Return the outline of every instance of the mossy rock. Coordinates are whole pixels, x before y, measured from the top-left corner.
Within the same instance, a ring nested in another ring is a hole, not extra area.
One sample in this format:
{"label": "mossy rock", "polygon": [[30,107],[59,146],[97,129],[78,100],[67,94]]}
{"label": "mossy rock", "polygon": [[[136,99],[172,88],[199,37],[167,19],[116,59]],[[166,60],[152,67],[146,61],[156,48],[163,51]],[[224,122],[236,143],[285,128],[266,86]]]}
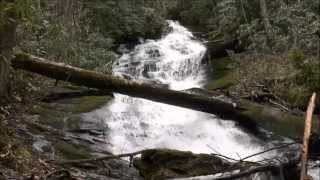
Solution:
{"label": "mossy rock", "polygon": [[80,128],[80,124],[82,120],[79,114],[88,112],[92,111],[101,107],[113,98],[109,96],[87,96],[83,97],[75,98],[60,100],[54,103],[39,103],[38,105],[34,105],[31,112],[40,116],[39,118],[42,125],[43,124],[48,125],[57,129],[75,129]]}
{"label": "mossy rock", "polygon": [[[288,137],[301,137],[303,134],[305,121],[303,116],[297,116],[292,114],[288,112],[281,111],[280,109],[275,108],[268,105],[263,105],[253,102],[246,100],[241,100],[241,107],[245,108],[246,110],[242,112],[244,114],[248,116],[252,119],[263,128],[272,132],[277,135]],[[318,125],[318,121],[314,120],[313,123],[313,130],[315,130]]]}
{"label": "mossy rock", "polygon": [[155,149],[151,150],[147,150],[143,152],[141,158],[136,158],[134,161],[134,165],[140,172],[142,176],[146,179],[156,179],[179,178],[197,176],[212,174],[220,171],[231,166],[231,164],[221,159],[211,155],[207,154],[194,154],[188,151],[182,151],[166,149]]}
{"label": "mossy rock", "polygon": [[70,112],[75,113],[73,114],[80,113],[84,113],[92,111],[101,107],[107,103],[108,101],[112,99],[112,97],[108,96],[85,96],[87,97],[75,98],[74,98],[70,100],[72,105]]}
{"label": "mossy rock", "polygon": [[65,159],[70,159],[68,160],[77,159],[84,159],[92,157],[91,152],[90,154],[91,150],[88,147],[67,142],[61,141],[60,141],[54,145],[55,148],[60,155]]}

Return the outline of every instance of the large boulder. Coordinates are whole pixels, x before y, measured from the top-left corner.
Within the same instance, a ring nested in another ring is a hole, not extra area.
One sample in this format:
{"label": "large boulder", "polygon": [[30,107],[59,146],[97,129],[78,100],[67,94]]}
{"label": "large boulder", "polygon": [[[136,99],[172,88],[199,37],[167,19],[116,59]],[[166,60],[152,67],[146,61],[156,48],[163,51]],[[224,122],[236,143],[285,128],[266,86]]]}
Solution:
{"label": "large boulder", "polygon": [[135,167],[139,170],[142,176],[146,179],[156,179],[179,178],[197,176],[213,174],[220,172],[228,168],[231,168],[232,164],[222,159],[212,155],[208,154],[195,154],[191,152],[187,151],[183,151],[164,149],[154,149],[150,150],[146,150],[142,153],[141,158],[136,158],[133,163]]}

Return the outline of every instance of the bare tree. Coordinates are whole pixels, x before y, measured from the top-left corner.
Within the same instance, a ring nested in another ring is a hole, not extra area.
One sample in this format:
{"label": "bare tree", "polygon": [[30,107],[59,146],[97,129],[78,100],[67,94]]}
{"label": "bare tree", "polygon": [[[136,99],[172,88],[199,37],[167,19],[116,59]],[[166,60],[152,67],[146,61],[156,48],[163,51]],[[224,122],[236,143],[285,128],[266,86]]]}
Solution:
{"label": "bare tree", "polygon": [[271,23],[270,23],[268,11],[266,1],[264,0],[260,0],[260,3],[261,15],[263,19],[264,25],[268,40],[270,40],[272,35],[271,34]]}

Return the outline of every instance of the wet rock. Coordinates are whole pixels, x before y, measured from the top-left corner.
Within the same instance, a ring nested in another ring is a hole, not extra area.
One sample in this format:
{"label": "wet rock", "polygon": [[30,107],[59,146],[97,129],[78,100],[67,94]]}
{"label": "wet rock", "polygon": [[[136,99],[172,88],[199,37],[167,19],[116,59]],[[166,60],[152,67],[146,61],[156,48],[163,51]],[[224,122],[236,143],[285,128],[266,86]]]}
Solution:
{"label": "wet rock", "polygon": [[147,179],[155,179],[178,178],[206,175],[215,173],[220,172],[224,169],[230,167],[231,165],[230,163],[214,156],[207,154],[194,154],[190,152],[165,149],[154,149],[152,150],[147,150],[143,152],[141,158],[134,159],[134,165],[140,172],[143,177]]}
{"label": "wet rock", "polygon": [[[31,111],[34,115],[25,119],[31,123],[28,123],[28,132],[31,136],[31,143],[36,151],[48,159],[53,160],[66,160],[83,159],[106,155],[106,142],[104,138],[105,133],[109,129],[101,121],[90,117],[84,118],[89,112],[99,108],[113,98],[110,96],[86,96],[82,97],[62,99],[52,102],[42,102],[34,106]],[[76,166],[64,166],[60,169],[64,169],[67,171],[58,171],[53,173],[48,179],[71,179],[75,177],[83,179],[125,179],[132,180],[141,178],[137,170],[133,167],[129,167],[129,162],[119,159],[111,161],[81,164]],[[67,90],[60,89],[56,92],[62,93],[67,92],[73,92],[73,89]],[[10,177],[15,175],[7,175]],[[74,90],[79,92],[79,89]]]}

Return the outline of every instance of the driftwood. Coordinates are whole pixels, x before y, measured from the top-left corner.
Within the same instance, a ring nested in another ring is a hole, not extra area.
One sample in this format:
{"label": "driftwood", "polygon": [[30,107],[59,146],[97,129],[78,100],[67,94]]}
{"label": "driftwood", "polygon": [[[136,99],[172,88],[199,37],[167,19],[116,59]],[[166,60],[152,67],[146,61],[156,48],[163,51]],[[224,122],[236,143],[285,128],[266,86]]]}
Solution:
{"label": "driftwood", "polygon": [[236,105],[232,103],[228,103],[218,99],[210,98],[200,95],[191,94],[152,86],[148,84],[131,81],[109,75],[107,75],[74,67],[61,63],[57,63],[27,54],[19,54],[11,60],[12,66],[17,69],[21,69],[25,70],[59,80],[70,82],[75,84],[98,89],[105,91],[111,91],[135,97],[143,98],[154,101],[187,108],[208,113],[211,113],[216,115],[223,119],[232,120],[238,122],[239,125],[253,131],[257,130],[256,124],[249,116],[242,114],[240,109],[237,109]]}
{"label": "driftwood", "polygon": [[307,179],[307,172],[308,156],[309,142],[311,131],[312,123],[312,119],[313,113],[315,106],[316,93],[314,93],[311,98],[309,104],[306,115],[305,126],[304,136],[303,141],[303,145],[301,163],[301,169],[300,180],[303,180]]}

